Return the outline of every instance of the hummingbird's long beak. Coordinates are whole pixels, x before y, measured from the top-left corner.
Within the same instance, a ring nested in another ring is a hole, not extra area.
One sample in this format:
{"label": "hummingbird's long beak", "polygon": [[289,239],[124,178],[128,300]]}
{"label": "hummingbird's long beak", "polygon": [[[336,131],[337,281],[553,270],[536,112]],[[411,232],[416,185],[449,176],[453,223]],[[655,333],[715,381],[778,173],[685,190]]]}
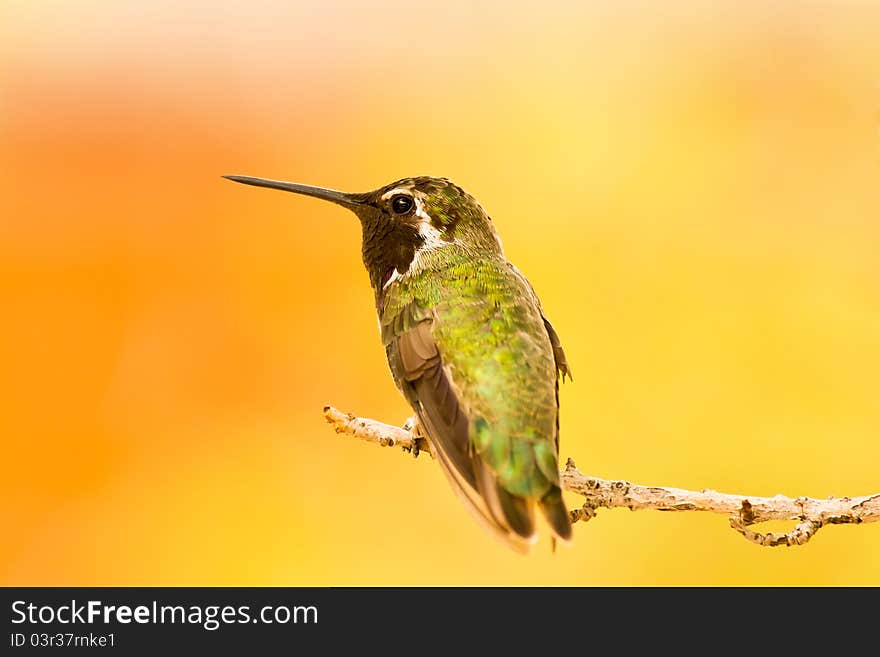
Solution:
{"label": "hummingbird's long beak", "polygon": [[281,190],[309,196],[335,203],[351,209],[363,204],[355,195],[329,189],[296,183],[246,176],[229,175],[223,177],[232,181],[255,186]]}

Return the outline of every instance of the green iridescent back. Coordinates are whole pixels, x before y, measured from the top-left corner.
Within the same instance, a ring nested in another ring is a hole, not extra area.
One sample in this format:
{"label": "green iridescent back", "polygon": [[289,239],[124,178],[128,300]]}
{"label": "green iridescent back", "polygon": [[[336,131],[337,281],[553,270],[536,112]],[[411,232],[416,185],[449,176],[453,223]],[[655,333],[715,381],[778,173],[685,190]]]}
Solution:
{"label": "green iridescent back", "polygon": [[[556,367],[553,350],[536,296],[524,278],[497,251],[475,256],[474,249],[451,244],[422,255],[423,274],[402,279],[386,292],[380,317],[385,343],[425,318],[433,318],[432,332],[447,371],[468,416],[470,445],[497,476],[499,484],[513,495],[539,500],[559,480],[556,447],[557,428]],[[398,382],[402,373],[392,371],[394,375]]]}

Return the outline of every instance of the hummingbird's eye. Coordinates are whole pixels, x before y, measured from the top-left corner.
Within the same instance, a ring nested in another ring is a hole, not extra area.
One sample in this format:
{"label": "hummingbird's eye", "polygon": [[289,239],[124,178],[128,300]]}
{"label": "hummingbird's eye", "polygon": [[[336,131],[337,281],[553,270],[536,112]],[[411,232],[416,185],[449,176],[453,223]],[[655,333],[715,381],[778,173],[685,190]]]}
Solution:
{"label": "hummingbird's eye", "polygon": [[395,214],[402,215],[409,213],[414,208],[414,203],[413,198],[405,194],[397,194],[391,200],[391,208]]}

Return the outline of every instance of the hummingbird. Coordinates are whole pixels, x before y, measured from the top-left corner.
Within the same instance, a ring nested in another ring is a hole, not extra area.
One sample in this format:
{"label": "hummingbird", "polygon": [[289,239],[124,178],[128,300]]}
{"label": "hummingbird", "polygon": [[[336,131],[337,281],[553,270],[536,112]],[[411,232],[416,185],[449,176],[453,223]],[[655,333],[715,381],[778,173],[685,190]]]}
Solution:
{"label": "hummingbird", "polygon": [[454,490],[483,526],[513,549],[526,554],[537,539],[536,510],[544,517],[554,540],[571,541],[572,527],[561,493],[558,459],[559,445],[559,381],[572,375],[558,335],[545,316],[536,293],[523,274],[507,260],[492,219],[474,197],[446,178],[424,177],[405,178],[366,193],[348,193],[298,183],[244,176],[223,176],[232,181],[314,197],[345,207],[359,218],[362,230],[362,257],[375,298],[381,336],[393,380],[415,413],[416,430],[425,437]]}

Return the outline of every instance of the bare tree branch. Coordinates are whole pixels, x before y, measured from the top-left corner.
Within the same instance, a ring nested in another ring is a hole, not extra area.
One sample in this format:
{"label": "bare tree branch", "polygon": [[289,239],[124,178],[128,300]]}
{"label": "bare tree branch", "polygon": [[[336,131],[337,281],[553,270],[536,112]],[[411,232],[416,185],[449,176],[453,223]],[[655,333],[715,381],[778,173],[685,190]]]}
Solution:
{"label": "bare tree branch", "polygon": [[[779,495],[772,497],[760,497],[726,494],[711,490],[693,491],[669,487],[643,486],[620,480],[607,480],[586,476],[577,469],[573,460],[569,458],[561,475],[563,489],[582,495],[585,499],[583,506],[570,512],[573,521],[587,521],[594,517],[598,508],[627,508],[631,510],[686,511],[702,511],[728,515],[730,526],[749,541],[764,546],[789,546],[806,544],[822,527],[831,524],[856,524],[880,521],[880,493],[852,498],[846,497],[819,499],[804,497],[790,498]],[[383,446],[398,446],[417,455],[421,451],[430,451],[426,440],[406,427],[402,428],[344,413],[328,405],[324,410],[324,417],[337,431]],[[789,520],[797,523],[791,531],[760,533],[748,528],[752,525],[771,520]]]}

